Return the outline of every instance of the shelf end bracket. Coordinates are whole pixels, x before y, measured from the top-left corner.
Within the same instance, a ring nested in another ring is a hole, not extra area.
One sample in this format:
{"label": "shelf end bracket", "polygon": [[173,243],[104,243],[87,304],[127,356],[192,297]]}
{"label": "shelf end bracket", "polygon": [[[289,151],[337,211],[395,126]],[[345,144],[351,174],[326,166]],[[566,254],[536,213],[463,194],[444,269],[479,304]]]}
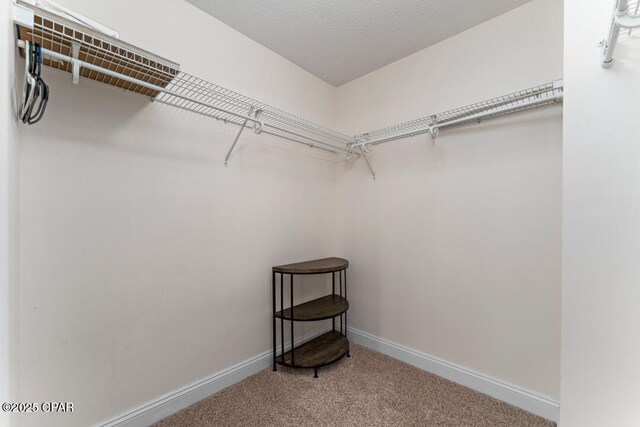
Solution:
{"label": "shelf end bracket", "polygon": [[34,26],[34,11],[25,7],[21,6],[17,4],[13,4],[13,20],[14,24],[33,30]]}
{"label": "shelf end bracket", "polygon": [[431,115],[430,118],[428,132],[431,137],[433,143],[435,143],[435,141],[439,134],[438,121],[438,119],[436,115]]}

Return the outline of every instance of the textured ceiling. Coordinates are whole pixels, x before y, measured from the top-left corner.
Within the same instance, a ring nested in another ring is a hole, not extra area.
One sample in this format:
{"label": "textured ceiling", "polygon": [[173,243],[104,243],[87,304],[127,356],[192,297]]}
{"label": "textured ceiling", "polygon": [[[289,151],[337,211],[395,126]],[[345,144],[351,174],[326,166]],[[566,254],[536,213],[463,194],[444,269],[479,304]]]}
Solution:
{"label": "textured ceiling", "polygon": [[525,3],[531,0],[232,0],[186,0],[209,14],[331,84],[338,86],[429,46]]}

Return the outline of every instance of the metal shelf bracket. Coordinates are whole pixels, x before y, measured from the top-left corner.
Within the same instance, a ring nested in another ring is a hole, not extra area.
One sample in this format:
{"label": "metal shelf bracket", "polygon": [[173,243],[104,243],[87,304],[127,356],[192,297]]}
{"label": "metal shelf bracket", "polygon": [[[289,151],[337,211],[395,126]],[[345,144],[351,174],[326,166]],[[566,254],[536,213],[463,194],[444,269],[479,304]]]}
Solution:
{"label": "metal shelf bracket", "polygon": [[353,148],[353,144],[348,144],[347,147],[348,151],[349,150],[345,157],[346,161],[350,161],[354,158],[355,154],[353,151],[352,146]]}
{"label": "metal shelf bracket", "polygon": [[30,29],[34,29],[34,14],[33,10],[24,7],[16,4],[14,4],[13,9],[13,20],[14,24]]}
{"label": "metal shelf bracket", "polygon": [[79,83],[81,62],[80,64],[79,59],[80,45],[76,43],[72,43],[71,46],[72,76],[72,80],[73,84],[78,85]]}
{"label": "metal shelf bracket", "polygon": [[[225,157],[224,166],[227,167],[228,165],[229,159],[242,133],[246,126],[249,119],[246,117],[242,123]],[[261,110],[256,110],[254,114],[254,108],[250,106],[247,117],[249,117],[253,116],[256,120],[258,120],[262,112]],[[253,126],[254,133],[259,134],[262,132],[262,128],[263,124],[261,121],[256,121]]]}
{"label": "metal shelf bracket", "polygon": [[435,140],[439,134],[438,122],[437,115],[431,115],[430,118],[430,122],[428,128],[428,132],[431,137],[433,143],[434,142],[435,144]]}
{"label": "metal shelf bracket", "polygon": [[[263,111],[259,109],[255,111],[254,118],[258,121],[254,122],[253,129],[254,134],[258,134],[262,133],[263,128],[264,124],[263,120],[261,119]],[[250,110],[253,110],[252,106]],[[250,114],[251,116],[251,111],[250,112],[249,116]]]}
{"label": "metal shelf bracket", "polygon": [[366,143],[366,140],[364,144],[358,145],[358,147],[362,156],[365,161],[367,166],[371,173],[374,181],[376,179],[376,175],[368,159],[366,154],[371,152],[372,150],[371,145]]}

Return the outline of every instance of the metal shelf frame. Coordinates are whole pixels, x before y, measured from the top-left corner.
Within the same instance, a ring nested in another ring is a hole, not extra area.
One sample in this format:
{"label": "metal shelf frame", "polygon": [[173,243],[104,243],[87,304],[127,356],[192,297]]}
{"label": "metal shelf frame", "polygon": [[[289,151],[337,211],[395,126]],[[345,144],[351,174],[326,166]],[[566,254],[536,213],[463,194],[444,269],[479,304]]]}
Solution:
{"label": "metal shelf frame", "polygon": [[[71,73],[73,83],[78,84],[81,77],[93,80],[146,96],[154,101],[239,126],[238,131],[223,160],[226,167],[242,132],[247,128],[257,134],[264,133],[315,148],[345,155],[347,160],[362,156],[374,179],[375,174],[367,156],[373,146],[426,133],[435,138],[441,129],[472,123],[561,102],[563,94],[562,79],[484,101],[375,130],[351,136],[179,70],[179,65],[120,41],[98,33],[77,23],[73,23],[22,2],[14,7],[14,20],[18,29],[18,46],[23,48],[29,43],[41,44],[44,65]],[[622,2],[628,10],[628,0],[618,0],[618,7]]]}
{"label": "metal shelf frame", "polygon": [[640,16],[639,11],[640,1],[636,0],[616,0],[608,36],[600,42],[601,52],[601,64],[603,68],[609,68],[612,64],[614,51],[620,36],[625,34],[630,35],[634,29],[640,28]]}

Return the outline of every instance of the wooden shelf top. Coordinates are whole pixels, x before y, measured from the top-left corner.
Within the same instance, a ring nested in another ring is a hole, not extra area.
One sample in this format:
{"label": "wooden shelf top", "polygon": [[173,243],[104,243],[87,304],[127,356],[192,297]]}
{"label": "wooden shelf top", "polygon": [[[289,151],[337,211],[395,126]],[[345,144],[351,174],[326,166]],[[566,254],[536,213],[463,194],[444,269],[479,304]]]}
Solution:
{"label": "wooden shelf top", "polygon": [[318,337],[299,346],[294,349],[294,359],[292,365],[291,355],[291,351],[276,357],[276,362],[288,366],[307,368],[318,367],[326,365],[339,359],[348,353],[349,347],[349,343],[348,339],[337,331],[331,331]]}
{"label": "wooden shelf top", "polygon": [[348,268],[349,264],[348,260],[334,257],[320,259],[272,267],[274,272],[300,274],[312,274],[333,272],[343,270]]}
{"label": "wooden shelf top", "polygon": [[[298,321],[313,321],[327,319],[335,317],[347,311],[349,307],[349,303],[345,298],[338,295],[331,294],[299,305],[294,306],[293,315],[293,320]],[[276,312],[276,317],[291,321],[291,307],[283,311]]]}

